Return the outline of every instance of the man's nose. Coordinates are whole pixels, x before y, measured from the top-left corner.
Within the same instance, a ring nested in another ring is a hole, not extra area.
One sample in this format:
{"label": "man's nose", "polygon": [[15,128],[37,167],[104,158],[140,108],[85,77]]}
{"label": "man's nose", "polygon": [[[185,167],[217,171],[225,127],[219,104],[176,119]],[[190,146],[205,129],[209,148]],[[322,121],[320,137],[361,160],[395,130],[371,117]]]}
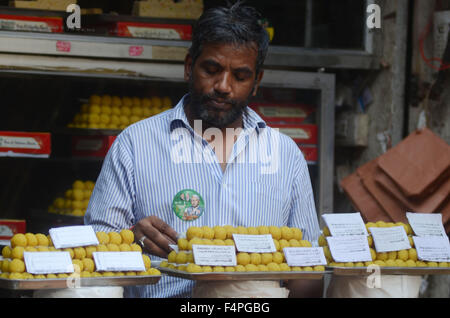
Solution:
{"label": "man's nose", "polygon": [[227,72],[223,72],[218,78],[215,84],[215,86],[214,88],[218,93],[227,95],[231,93],[232,86],[231,79],[232,81],[231,74]]}

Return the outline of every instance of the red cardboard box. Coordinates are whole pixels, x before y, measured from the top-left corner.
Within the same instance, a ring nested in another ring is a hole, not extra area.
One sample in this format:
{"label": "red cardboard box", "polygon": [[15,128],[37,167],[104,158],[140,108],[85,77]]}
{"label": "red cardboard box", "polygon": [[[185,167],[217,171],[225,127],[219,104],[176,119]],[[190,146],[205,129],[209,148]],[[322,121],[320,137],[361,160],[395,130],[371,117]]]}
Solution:
{"label": "red cardboard box", "polygon": [[21,31],[30,31],[50,33],[63,33],[63,22],[62,18],[58,17],[42,17],[24,16],[12,15],[0,14],[0,29],[4,30]]}
{"label": "red cardboard box", "polygon": [[307,144],[318,145],[318,129],[317,125],[313,124],[274,124],[270,127],[279,129],[280,132],[287,135],[293,139],[297,144]]}
{"label": "red cardboard box", "polygon": [[274,124],[299,124],[303,122],[314,110],[312,106],[304,104],[290,103],[253,103],[248,106],[260,115],[263,120],[270,126]]}
{"label": "red cardboard box", "polygon": [[316,164],[318,161],[318,150],[317,146],[303,145],[299,145],[299,147],[303,154],[305,159],[306,160],[308,164]]}
{"label": "red cardboard box", "polygon": [[26,231],[26,221],[24,220],[2,219],[0,219],[0,240],[10,240],[14,234],[21,233],[25,233]]}
{"label": "red cardboard box", "polygon": [[153,23],[133,22],[117,22],[111,26],[109,30],[111,34],[124,37],[145,38],[163,39],[174,40],[191,40],[192,36],[192,25],[172,24],[157,24]]}
{"label": "red cardboard box", "polygon": [[104,157],[113,143],[117,136],[72,136],[72,156],[89,157]]}
{"label": "red cardboard box", "polygon": [[39,157],[48,158],[51,152],[51,137],[50,133],[34,133],[22,132],[0,131],[0,156],[21,157]]}

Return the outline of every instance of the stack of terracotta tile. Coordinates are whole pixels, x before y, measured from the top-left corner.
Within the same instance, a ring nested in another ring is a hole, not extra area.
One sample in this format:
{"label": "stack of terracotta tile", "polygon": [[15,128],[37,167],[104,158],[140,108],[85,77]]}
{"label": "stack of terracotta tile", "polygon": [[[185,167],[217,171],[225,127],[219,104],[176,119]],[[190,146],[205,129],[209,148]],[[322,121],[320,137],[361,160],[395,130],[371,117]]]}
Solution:
{"label": "stack of terracotta tile", "polygon": [[341,185],[356,209],[360,211],[366,222],[383,220],[389,222],[407,222],[406,212],[435,213],[441,213],[446,231],[450,234],[450,146],[443,140],[434,134],[428,129],[424,129],[414,132],[397,145],[389,150],[384,154],[360,167],[352,174],[342,180]]}

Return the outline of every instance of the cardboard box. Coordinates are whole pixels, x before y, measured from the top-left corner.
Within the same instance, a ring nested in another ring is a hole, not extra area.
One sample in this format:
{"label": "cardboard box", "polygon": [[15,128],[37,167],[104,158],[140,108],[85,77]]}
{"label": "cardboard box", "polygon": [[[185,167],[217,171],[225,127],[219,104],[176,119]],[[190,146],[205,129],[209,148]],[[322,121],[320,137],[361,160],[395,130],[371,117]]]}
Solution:
{"label": "cardboard box", "polygon": [[390,177],[383,173],[381,169],[377,168],[375,172],[375,182],[387,193],[399,201],[411,211],[415,211],[423,213],[439,212],[443,214],[444,224],[450,217],[450,204],[444,204],[449,199],[450,187],[450,178],[442,184],[442,186],[437,189],[428,196],[422,200],[414,200],[406,197]]}
{"label": "cardboard box", "polygon": [[430,130],[426,129],[415,131],[379,158],[378,165],[396,184],[405,196],[411,199],[420,200],[427,197],[445,181],[450,177],[450,146],[442,139],[437,136]]}
{"label": "cardboard box", "polygon": [[377,168],[377,158],[365,164],[357,169],[357,173],[366,189],[375,199],[378,203],[383,209],[391,218],[395,222],[407,222],[406,213],[408,209],[402,204],[397,200],[393,198],[388,194],[380,187],[376,183],[374,178],[375,172]]}
{"label": "cardboard box", "polygon": [[313,124],[274,124],[270,127],[279,129],[280,132],[291,137],[297,144],[318,145],[318,129],[317,125]]}
{"label": "cardboard box", "polygon": [[67,7],[71,4],[76,4],[78,0],[39,0],[27,1],[15,0],[8,3],[10,7],[20,8],[35,9],[51,10],[58,11],[66,11]]}
{"label": "cardboard box", "polygon": [[[450,146],[444,141],[435,135],[428,129],[424,129],[411,134],[401,142],[381,156],[365,164],[357,169],[357,173],[365,190],[375,199],[378,204],[390,217],[395,222],[407,222],[406,212],[433,213],[442,213],[443,224],[447,224],[450,220]],[[349,192],[344,189],[352,201],[356,200],[355,195],[358,191]]]}
{"label": "cardboard box", "polygon": [[136,1],[133,3],[133,7],[132,11],[133,15],[160,18],[192,19],[196,20],[200,17],[203,12],[204,7],[203,0],[180,0],[176,1],[172,0],[148,0],[144,1]]}
{"label": "cardboard box", "polygon": [[26,221],[24,220],[4,219],[0,219],[0,240],[10,240],[14,234],[21,233],[26,233]]}
{"label": "cardboard box", "polygon": [[380,205],[363,185],[360,178],[356,172],[355,172],[341,180],[341,186],[346,194],[349,198],[353,205],[356,210],[360,212],[365,222],[372,222],[383,221],[388,222],[392,221],[391,217],[386,213]]}
{"label": "cardboard box", "polygon": [[174,40],[191,40],[192,36],[192,25],[174,24],[158,24],[154,23],[132,22],[117,22],[109,25],[109,33],[113,35],[124,37],[143,38],[163,39]]}
{"label": "cardboard box", "polygon": [[270,126],[277,124],[301,124],[310,114],[314,112],[314,108],[310,105],[294,103],[252,103],[248,105]]}
{"label": "cardboard box", "polygon": [[0,156],[17,157],[34,157],[49,158],[51,151],[51,137],[50,133],[34,133],[22,132],[0,131]]}
{"label": "cardboard box", "polygon": [[317,164],[318,160],[318,150],[317,146],[306,145],[302,145],[300,144],[298,145],[303,154],[305,159],[308,164]]}
{"label": "cardboard box", "polygon": [[72,136],[72,155],[78,157],[105,157],[109,149],[113,143],[117,136]]}
{"label": "cardboard box", "polygon": [[[442,215],[443,223],[445,224],[449,224],[450,222],[450,199],[448,199],[443,205],[434,211],[434,212],[443,214]],[[421,212],[419,211],[418,211],[416,212]]]}
{"label": "cardboard box", "polygon": [[63,32],[63,22],[62,18],[56,17],[44,17],[22,16],[16,15],[0,14],[0,30],[23,31],[29,31],[49,33],[59,33]]}

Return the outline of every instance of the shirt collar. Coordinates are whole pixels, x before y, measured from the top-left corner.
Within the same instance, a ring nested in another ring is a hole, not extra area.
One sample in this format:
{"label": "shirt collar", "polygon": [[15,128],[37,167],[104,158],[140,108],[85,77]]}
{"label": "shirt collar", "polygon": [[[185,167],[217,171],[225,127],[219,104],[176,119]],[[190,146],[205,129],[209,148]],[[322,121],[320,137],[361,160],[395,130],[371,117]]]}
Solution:
{"label": "shirt collar", "polygon": [[[173,109],[172,117],[170,123],[170,133],[177,128],[183,127],[192,130],[194,129],[190,125],[185,113],[184,108],[184,104],[185,100],[188,95],[186,94],[178,103]],[[266,128],[266,124],[264,120],[253,110],[247,106],[247,114],[244,114],[243,122],[244,130],[255,129],[259,135],[261,128]]]}

